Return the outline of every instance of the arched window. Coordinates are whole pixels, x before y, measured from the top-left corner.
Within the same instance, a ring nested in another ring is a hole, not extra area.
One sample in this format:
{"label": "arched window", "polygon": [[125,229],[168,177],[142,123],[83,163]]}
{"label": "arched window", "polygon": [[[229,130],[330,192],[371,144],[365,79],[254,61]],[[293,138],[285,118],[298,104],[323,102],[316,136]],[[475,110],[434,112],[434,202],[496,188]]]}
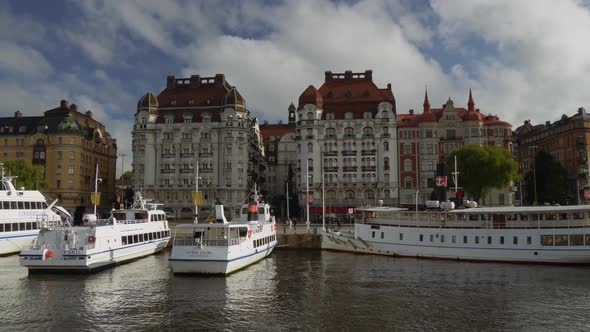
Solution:
{"label": "arched window", "polygon": [[313,159],[311,158],[310,157],[307,161],[308,168],[309,170],[313,170]]}
{"label": "arched window", "polygon": [[388,142],[384,142],[384,151],[389,151],[389,144]]}
{"label": "arched window", "polygon": [[389,158],[387,157],[385,158],[384,159],[384,168],[385,170],[389,170]]}
{"label": "arched window", "polygon": [[355,197],[354,191],[348,190],[350,191],[346,191],[346,198],[349,199],[354,199]]}
{"label": "arched window", "polygon": [[390,179],[390,177],[388,173],[385,173],[384,176],[384,181],[387,185],[389,183]]}
{"label": "arched window", "polygon": [[374,199],[374,192],[372,190],[368,190],[366,191],[365,192],[365,198],[370,199]]}
{"label": "arched window", "polygon": [[384,198],[389,199],[390,197],[390,190],[386,189],[385,191],[384,189]]}
{"label": "arched window", "polygon": [[312,143],[308,143],[307,147],[307,151],[308,153],[312,153],[313,151],[313,145]]}
{"label": "arched window", "polygon": [[301,144],[298,144],[297,147],[297,152],[300,153],[301,153]]}
{"label": "arched window", "polygon": [[327,128],[326,131],[326,136],[329,138],[335,138],[336,136],[335,132],[335,128]]}
{"label": "arched window", "polygon": [[314,119],[314,115],[313,112],[308,112],[307,114],[307,118],[308,120],[312,120]]}
{"label": "arched window", "polygon": [[372,137],[373,135],[373,128],[369,127],[364,127],[363,130],[363,136],[366,137]]}
{"label": "arched window", "polygon": [[354,135],[354,129],[352,127],[348,127],[346,128],[345,129],[345,138],[352,138]]}

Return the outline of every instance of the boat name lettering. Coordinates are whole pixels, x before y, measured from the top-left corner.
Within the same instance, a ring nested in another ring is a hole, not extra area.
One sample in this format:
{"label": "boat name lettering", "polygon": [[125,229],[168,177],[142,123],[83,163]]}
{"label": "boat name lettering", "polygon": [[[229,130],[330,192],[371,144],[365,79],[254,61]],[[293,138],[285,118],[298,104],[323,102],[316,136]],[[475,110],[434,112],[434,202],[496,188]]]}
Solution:
{"label": "boat name lettering", "polygon": [[19,211],[18,215],[19,217],[36,216],[40,215],[44,212],[42,211]]}
{"label": "boat name lettering", "polygon": [[212,253],[211,251],[199,250],[189,250],[187,253],[192,256],[201,256],[205,257],[211,255]]}
{"label": "boat name lettering", "polygon": [[67,249],[69,250],[65,250],[64,254],[75,255],[80,255],[84,254],[83,251],[84,250],[74,249]]}

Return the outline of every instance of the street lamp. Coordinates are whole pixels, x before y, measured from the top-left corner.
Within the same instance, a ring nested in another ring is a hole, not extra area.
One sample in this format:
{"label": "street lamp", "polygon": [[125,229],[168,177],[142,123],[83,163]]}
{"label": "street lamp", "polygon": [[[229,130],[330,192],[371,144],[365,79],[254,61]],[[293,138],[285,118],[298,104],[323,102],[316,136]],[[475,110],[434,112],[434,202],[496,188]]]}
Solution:
{"label": "street lamp", "polygon": [[533,154],[532,158],[533,162],[533,173],[534,193],[534,201],[533,205],[535,206],[538,204],[537,197],[537,192],[536,173],[536,162],[534,152],[539,146],[530,146],[529,149],[530,151],[534,151],[531,153]]}
{"label": "street lamp", "polygon": [[121,201],[125,206],[124,199],[124,193],[125,195],[124,188],[124,176],[123,178],[124,172],[124,160],[125,156],[128,156],[125,154],[120,154],[118,155],[122,158],[121,169],[121,177],[120,175],[121,183]]}

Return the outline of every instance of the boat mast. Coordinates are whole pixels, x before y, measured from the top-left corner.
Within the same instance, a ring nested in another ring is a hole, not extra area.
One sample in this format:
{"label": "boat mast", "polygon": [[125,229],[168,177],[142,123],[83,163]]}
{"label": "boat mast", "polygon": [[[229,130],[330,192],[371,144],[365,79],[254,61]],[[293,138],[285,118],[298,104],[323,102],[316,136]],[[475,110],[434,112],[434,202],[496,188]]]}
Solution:
{"label": "boat mast", "polygon": [[457,169],[457,157],[455,154],[454,159],[454,171],[451,173],[453,178],[455,189],[455,195],[457,194],[458,190],[458,177],[459,173]]}
{"label": "boat mast", "polygon": [[94,216],[97,216],[97,203],[98,197],[97,193],[98,187],[98,163],[96,163],[95,174],[95,179],[94,198]]}
{"label": "boat mast", "polygon": [[194,223],[197,224],[198,222],[198,206],[199,194],[198,183],[200,178],[198,175],[199,167],[199,163],[197,163],[195,178],[195,201],[194,199],[195,207],[195,216]]}
{"label": "boat mast", "polygon": [[306,161],[306,205],[307,209],[306,214],[306,221],[307,229],[309,230],[310,223],[309,218],[309,212],[310,214],[309,207],[309,161],[310,160]]}
{"label": "boat mast", "polygon": [[288,180],[286,183],[286,192],[287,208],[287,220],[290,220],[289,211],[289,189]]}

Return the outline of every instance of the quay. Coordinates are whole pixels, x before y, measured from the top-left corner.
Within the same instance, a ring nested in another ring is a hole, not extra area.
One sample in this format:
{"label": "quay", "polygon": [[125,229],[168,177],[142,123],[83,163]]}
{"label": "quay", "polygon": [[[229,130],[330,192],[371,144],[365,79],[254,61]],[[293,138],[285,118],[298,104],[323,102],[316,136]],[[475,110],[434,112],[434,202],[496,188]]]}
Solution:
{"label": "quay", "polygon": [[[277,239],[278,241],[277,250],[303,249],[321,249],[321,238],[318,234],[317,230],[321,229],[321,224],[310,224],[309,231],[305,224],[299,224],[295,227],[290,228],[283,223],[277,223]],[[177,225],[182,224],[187,224],[192,223],[192,220],[188,219],[186,220],[170,221],[169,223],[172,234],[175,234]],[[340,230],[344,232],[352,232],[355,227],[349,223],[341,226]],[[326,228],[334,229],[337,225],[327,225]],[[169,241],[168,247],[172,247],[173,241]],[[179,234],[183,234],[181,230],[178,230]]]}

